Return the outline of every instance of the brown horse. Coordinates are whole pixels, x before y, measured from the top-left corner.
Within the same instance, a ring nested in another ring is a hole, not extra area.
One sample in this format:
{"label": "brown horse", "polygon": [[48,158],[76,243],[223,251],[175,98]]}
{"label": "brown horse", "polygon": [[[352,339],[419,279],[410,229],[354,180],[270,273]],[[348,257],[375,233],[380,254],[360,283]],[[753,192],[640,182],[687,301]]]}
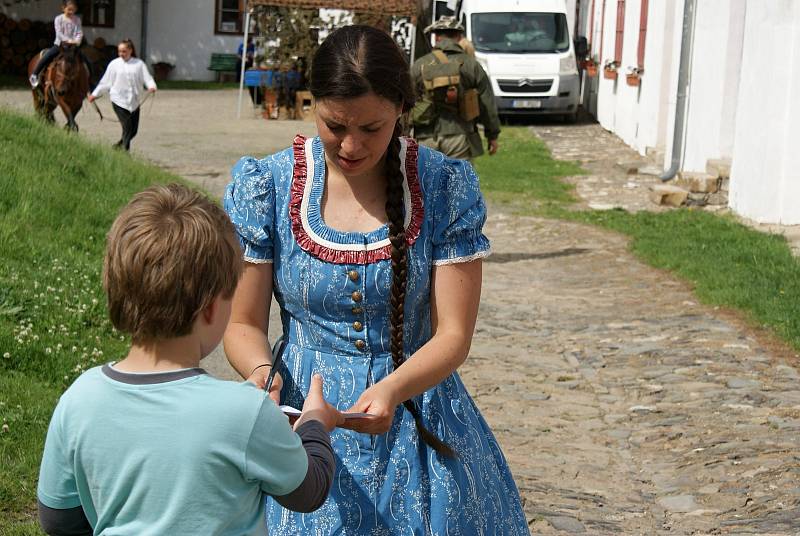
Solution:
{"label": "brown horse", "polygon": [[[67,119],[66,129],[78,131],[78,126],[75,119],[89,90],[89,73],[75,45],[62,45],[59,53],[41,75],[39,85],[33,89],[34,108],[41,117],[51,123],[55,121],[53,112],[58,105]],[[28,64],[28,76],[32,73],[38,61],[40,56],[36,55]]]}

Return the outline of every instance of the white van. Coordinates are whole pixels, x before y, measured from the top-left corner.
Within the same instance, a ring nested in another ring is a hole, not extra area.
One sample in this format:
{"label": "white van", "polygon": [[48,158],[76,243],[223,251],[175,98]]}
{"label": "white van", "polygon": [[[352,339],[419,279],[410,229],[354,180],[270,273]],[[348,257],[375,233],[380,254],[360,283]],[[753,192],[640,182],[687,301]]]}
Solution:
{"label": "white van", "polygon": [[[524,114],[560,114],[570,121],[576,118],[580,96],[580,82],[573,43],[570,34],[565,0],[461,0],[458,16],[466,30],[466,36],[475,48],[475,56],[491,79],[498,111],[501,115]],[[434,21],[444,14],[454,14],[447,7],[447,2],[435,2]]]}

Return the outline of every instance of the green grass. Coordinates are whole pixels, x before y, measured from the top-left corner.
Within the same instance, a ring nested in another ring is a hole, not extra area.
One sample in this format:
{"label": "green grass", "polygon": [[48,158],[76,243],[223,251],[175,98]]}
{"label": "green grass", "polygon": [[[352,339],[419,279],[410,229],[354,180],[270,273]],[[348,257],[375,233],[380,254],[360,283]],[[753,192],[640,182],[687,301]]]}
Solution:
{"label": "green grass", "polygon": [[639,258],[656,267],[672,271],[692,284],[699,299],[705,303],[738,309],[753,323],[770,329],[800,351],[800,266],[783,237],[758,232],[736,221],[735,217],[715,215],[701,210],[680,209],[659,213],[643,212],[632,214],[622,210],[596,211],[576,210],[571,188],[562,182],[562,176],[581,174],[574,163],[554,161],[543,143],[524,128],[505,128],[501,137],[500,151],[494,156],[483,155],[474,162],[488,199],[518,213],[583,222],[607,228],[631,237],[631,250]]}
{"label": "green grass", "polygon": [[554,203],[563,204],[573,202],[573,187],[557,179],[563,177],[584,174],[583,170],[574,162],[553,160],[545,144],[533,136],[526,127],[505,127],[499,141],[500,146],[497,154],[490,156],[486,154],[475,160],[474,164],[481,181],[481,188],[492,200],[509,203],[526,208]]}
{"label": "green grass", "polygon": [[0,109],[0,304],[0,419],[3,425],[0,442],[0,533],[25,534],[35,507],[35,485],[47,424],[58,396],[84,370],[124,353],[127,341],[108,324],[100,281],[104,236],[119,208],[136,192],[154,182],[171,182],[178,178],[131,158],[128,154],[94,144],[32,119]]}

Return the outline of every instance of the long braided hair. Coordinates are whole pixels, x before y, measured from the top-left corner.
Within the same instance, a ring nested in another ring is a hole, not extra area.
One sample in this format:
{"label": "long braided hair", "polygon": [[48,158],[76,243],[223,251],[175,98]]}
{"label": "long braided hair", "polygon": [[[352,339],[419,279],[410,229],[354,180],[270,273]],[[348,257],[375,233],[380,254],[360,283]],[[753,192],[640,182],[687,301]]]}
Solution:
{"label": "long braided hair", "polygon": [[[355,98],[371,92],[400,106],[405,114],[413,107],[415,95],[408,64],[403,53],[387,33],[369,26],[353,25],[334,30],[322,43],[314,56],[311,67],[310,90],[315,99],[334,98]],[[407,280],[407,246],[404,222],[404,209],[403,176],[401,170],[399,137],[402,131],[399,120],[387,149],[385,160],[385,174],[387,182],[386,212],[389,223],[389,237],[391,244],[392,285],[390,295],[390,324],[391,352],[394,369],[398,368],[405,362],[404,345],[404,308]],[[412,399],[402,403],[413,417],[422,440],[442,455],[456,457],[454,450],[423,426],[420,409]]]}

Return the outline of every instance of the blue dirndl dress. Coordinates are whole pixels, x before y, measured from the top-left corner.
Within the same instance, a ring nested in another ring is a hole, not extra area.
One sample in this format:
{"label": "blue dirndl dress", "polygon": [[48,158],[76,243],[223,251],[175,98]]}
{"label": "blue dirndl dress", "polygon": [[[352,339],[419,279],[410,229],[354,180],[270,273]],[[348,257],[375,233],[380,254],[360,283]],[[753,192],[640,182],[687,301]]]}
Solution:
{"label": "blue dirndl dress", "polygon": [[[260,160],[245,156],[235,166],[223,203],[236,228],[248,263],[273,263],[274,294],[280,306],[286,347],[280,371],[284,379],[282,402],[300,408],[314,372],[324,376],[324,398],[341,410],[351,407],[365,389],[393,371],[389,339],[390,248],[387,225],[368,233],[343,232],[327,227],[321,216],[321,202],[325,181],[325,158],[320,139],[297,137],[293,147]],[[377,436],[336,428],[331,435],[336,461],[335,479],[329,498],[319,510],[306,514],[291,512],[267,498],[267,523],[270,534],[349,535],[529,535],[517,488],[497,442],[456,372],[444,381],[416,398],[426,427],[451,445],[460,458],[453,460],[440,456],[420,440],[411,414],[399,405],[389,432]],[[401,168],[404,176],[405,216],[408,246],[408,276],[405,309],[405,350],[410,357],[431,338],[431,276],[433,266],[469,261],[489,255],[489,240],[481,233],[486,214],[476,175],[468,162],[450,159],[407,138],[401,138]]]}

